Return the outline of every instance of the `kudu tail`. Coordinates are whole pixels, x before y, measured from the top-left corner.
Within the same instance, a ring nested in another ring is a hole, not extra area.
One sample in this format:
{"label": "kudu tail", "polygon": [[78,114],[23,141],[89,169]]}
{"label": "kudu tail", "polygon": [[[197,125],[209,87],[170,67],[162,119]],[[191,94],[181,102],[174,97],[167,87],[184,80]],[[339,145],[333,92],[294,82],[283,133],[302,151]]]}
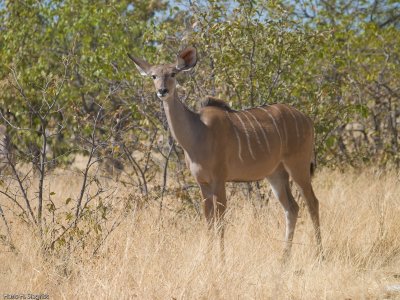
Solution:
{"label": "kudu tail", "polygon": [[317,166],[316,157],[315,149],[314,147],[312,154],[310,166],[310,172],[312,178],[314,174]]}

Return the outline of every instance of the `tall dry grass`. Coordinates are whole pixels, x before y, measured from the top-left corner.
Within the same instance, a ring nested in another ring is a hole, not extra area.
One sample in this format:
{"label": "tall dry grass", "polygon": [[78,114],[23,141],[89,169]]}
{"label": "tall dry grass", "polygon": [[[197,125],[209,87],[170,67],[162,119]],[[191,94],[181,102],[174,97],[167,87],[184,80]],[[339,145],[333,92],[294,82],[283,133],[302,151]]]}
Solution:
{"label": "tall dry grass", "polygon": [[[279,204],[273,199],[266,205],[258,206],[237,196],[230,198],[227,216],[226,247],[225,263],[221,261],[216,240],[214,246],[208,251],[208,233],[203,219],[190,210],[178,210],[177,201],[169,199],[160,219],[157,205],[148,204],[131,211],[94,256],[90,251],[90,239],[85,249],[78,249],[70,253],[44,257],[40,250],[40,244],[25,226],[16,220],[11,224],[18,255],[0,247],[0,294],[41,293],[48,294],[50,299],[275,299],[357,299],[400,298],[400,293],[386,291],[387,287],[400,282],[400,194],[399,175],[393,171],[382,173],[370,170],[344,172],[321,170],[314,178],[315,191],[320,200],[322,233],[326,259],[320,263],[316,258],[312,227],[306,209],[302,206],[295,236],[291,260],[287,265],[283,266],[280,261],[283,248],[284,214]],[[53,184],[65,194],[76,192],[73,178],[67,179],[54,178]],[[125,197],[129,191],[121,188],[117,193],[119,197]]]}

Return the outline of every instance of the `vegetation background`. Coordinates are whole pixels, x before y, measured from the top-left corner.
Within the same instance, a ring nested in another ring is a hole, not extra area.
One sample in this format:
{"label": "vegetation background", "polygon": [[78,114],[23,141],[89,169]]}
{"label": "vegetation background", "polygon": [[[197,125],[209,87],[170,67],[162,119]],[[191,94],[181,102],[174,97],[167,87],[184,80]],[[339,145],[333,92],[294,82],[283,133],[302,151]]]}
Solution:
{"label": "vegetation background", "polygon": [[[399,206],[398,191],[400,99],[400,2],[393,0],[224,1],[220,0],[83,1],[71,0],[37,1],[4,1],[0,2],[0,170],[0,261],[0,293],[47,292],[54,297],[94,297],[99,287],[103,297],[176,298],[276,298],[368,298],[395,297],[386,287],[399,277],[400,245],[397,233]],[[327,251],[327,263],[320,265],[312,259],[313,242],[308,233],[308,227],[300,224],[291,266],[282,271],[277,261],[280,253],[283,215],[265,183],[229,185],[230,203],[226,266],[206,250],[206,233],[201,214],[201,199],[196,185],[184,165],[182,151],[170,137],[161,104],[154,94],[151,80],[141,78],[125,54],[144,57],[152,63],[169,62],[187,45],[195,45],[199,53],[199,63],[193,71],[178,78],[182,100],[194,110],[205,95],[212,95],[224,99],[236,109],[278,102],[291,104],[312,117],[316,130],[316,147],[320,171],[316,176],[317,193],[321,203],[322,232]]]}

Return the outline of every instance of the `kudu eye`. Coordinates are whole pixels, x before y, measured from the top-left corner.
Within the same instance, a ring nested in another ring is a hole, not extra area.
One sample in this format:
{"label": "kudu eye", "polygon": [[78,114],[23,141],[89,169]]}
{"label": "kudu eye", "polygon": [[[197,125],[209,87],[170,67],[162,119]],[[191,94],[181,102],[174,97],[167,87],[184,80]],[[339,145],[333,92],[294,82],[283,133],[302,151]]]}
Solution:
{"label": "kudu eye", "polygon": [[156,75],[152,75],[152,78],[155,79],[158,77]]}
{"label": "kudu eye", "polygon": [[176,74],[177,73],[171,73],[171,77],[174,78]]}

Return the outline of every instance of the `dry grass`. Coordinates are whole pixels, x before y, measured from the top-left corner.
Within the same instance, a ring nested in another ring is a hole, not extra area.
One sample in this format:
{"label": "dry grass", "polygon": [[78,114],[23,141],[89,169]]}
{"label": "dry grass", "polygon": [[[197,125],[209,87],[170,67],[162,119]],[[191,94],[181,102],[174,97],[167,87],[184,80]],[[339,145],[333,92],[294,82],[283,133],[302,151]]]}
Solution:
{"label": "dry grass", "polygon": [[[400,281],[400,241],[399,232],[400,224],[399,175],[393,171],[382,174],[372,171],[342,173],[334,171],[323,170],[316,174],[314,181],[316,193],[320,200],[323,241],[327,259],[320,264],[314,255],[315,243],[307,211],[302,209],[296,232],[291,262],[283,267],[280,262],[283,246],[284,221],[283,212],[277,201],[273,200],[256,212],[253,204],[236,196],[229,200],[229,211],[227,215],[226,256],[225,263],[221,262],[216,243],[211,251],[207,251],[207,232],[204,220],[189,210],[179,212],[175,209],[165,209],[160,222],[157,205],[148,205],[129,214],[121,225],[106,241],[98,254],[94,256],[84,249],[71,254],[44,258],[39,250],[39,243],[25,227],[17,221],[12,224],[15,242],[20,254],[15,254],[0,247],[0,293],[48,293],[51,299],[117,299],[251,299],[353,299],[400,298],[400,293],[388,294],[386,287]],[[74,181],[69,179],[67,187],[65,179],[55,183],[63,193],[74,193]],[[121,189],[118,193],[122,197],[129,192]]]}

